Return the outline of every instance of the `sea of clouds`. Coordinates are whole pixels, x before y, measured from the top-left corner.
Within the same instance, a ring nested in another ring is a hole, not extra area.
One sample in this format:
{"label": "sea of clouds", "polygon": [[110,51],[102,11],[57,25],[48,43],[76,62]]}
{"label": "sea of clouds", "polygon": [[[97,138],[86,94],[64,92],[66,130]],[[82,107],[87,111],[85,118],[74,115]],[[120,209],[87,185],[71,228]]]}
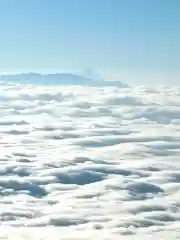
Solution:
{"label": "sea of clouds", "polygon": [[176,239],[180,234],[180,87],[165,87],[161,86],[154,88],[142,86],[123,88],[110,87],[52,86],[5,84],[1,83],[0,88],[0,211],[0,239],[25,240],[65,240],[95,239],[99,240],[134,239]]}

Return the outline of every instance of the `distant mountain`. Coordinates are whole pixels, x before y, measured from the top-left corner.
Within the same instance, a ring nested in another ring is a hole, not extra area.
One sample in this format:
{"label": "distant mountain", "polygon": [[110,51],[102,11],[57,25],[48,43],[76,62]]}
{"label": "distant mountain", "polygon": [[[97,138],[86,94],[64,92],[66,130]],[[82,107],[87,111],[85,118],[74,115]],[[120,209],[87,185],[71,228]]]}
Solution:
{"label": "distant mountain", "polygon": [[29,73],[20,73],[22,74],[4,75],[0,75],[0,81],[7,82],[14,82],[24,84],[48,84],[50,85],[54,84],[69,85],[89,85],[94,86],[92,85],[99,86],[111,86],[126,87],[126,85],[125,85],[120,82],[116,81],[117,82],[98,80],[94,80],[90,78],[79,75],[68,73],[61,73],[49,74]]}

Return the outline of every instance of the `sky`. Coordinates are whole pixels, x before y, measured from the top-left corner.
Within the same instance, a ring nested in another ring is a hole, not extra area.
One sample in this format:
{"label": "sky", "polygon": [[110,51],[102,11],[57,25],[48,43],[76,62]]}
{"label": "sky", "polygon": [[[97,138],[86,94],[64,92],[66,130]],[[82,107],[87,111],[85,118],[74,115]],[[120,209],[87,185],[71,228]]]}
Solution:
{"label": "sky", "polygon": [[86,69],[91,69],[99,74],[108,80],[119,80],[123,82],[138,83],[160,82],[163,83],[180,83],[180,72],[179,68],[180,58],[180,9],[180,0],[174,0],[94,0],[0,0],[0,72],[39,71],[37,72],[78,71],[86,72]]}

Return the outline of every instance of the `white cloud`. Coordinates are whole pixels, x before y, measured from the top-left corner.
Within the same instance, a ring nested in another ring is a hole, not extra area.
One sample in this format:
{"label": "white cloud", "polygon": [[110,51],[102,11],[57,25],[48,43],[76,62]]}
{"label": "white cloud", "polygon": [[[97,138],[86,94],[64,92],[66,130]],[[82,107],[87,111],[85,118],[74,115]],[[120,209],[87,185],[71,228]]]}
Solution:
{"label": "white cloud", "polygon": [[27,86],[19,85],[8,85],[2,84],[0,92],[0,108],[1,112],[0,127],[0,196],[0,222],[1,226],[0,239],[117,239],[121,238],[126,239],[174,239],[180,235],[179,227],[180,221],[180,202],[179,198],[180,186],[180,168],[179,163],[180,143],[180,109],[180,88],[174,87],[159,87],[155,89],[143,86],[122,89],[114,87],[79,87],[45,86],[31,85]]}

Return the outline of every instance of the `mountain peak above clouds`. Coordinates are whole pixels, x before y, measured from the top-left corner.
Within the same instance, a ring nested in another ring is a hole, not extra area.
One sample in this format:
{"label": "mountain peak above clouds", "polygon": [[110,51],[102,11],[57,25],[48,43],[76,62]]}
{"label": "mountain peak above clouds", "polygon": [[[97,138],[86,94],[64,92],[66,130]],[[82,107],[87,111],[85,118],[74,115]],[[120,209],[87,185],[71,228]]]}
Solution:
{"label": "mountain peak above clouds", "polygon": [[111,86],[126,87],[126,85],[120,82],[116,81],[105,81],[103,80],[99,77],[94,77],[96,76],[91,73],[90,76],[88,71],[85,77],[83,74],[63,73],[54,73],[44,74],[33,72],[28,72],[30,73],[25,73],[0,75],[0,81],[5,82],[12,82],[24,84],[47,84],[52,85],[50,84],[67,85],[74,85],[101,86]]}

